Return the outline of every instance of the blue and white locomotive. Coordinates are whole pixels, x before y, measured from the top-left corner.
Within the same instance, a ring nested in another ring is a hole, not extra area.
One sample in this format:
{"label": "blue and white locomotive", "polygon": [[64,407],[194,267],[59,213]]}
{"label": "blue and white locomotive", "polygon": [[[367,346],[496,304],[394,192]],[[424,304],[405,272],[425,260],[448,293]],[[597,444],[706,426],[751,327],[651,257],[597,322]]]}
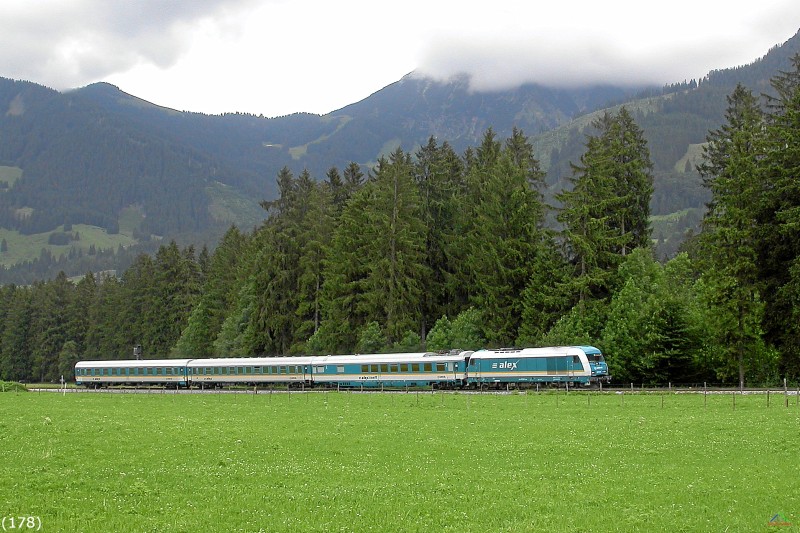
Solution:
{"label": "blue and white locomotive", "polygon": [[90,387],[104,387],[112,385],[155,385],[171,387],[193,387],[212,388],[235,385],[259,386],[266,385],[349,387],[438,387],[445,388],[545,384],[563,384],[586,386],[611,381],[601,350],[591,346],[562,347],[435,352],[279,357],[99,361],[81,361],[75,365],[76,385]]}

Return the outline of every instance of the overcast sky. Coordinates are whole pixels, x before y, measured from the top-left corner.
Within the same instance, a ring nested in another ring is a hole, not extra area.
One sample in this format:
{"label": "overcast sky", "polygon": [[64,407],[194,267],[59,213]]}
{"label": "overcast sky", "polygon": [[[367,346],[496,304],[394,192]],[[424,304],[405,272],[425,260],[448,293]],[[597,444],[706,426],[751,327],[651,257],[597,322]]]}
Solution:
{"label": "overcast sky", "polygon": [[323,114],[360,100],[414,70],[443,80],[455,74],[469,73],[475,90],[502,89],[530,81],[564,86],[588,82],[651,82],[659,85],[702,77],[710,70],[750,63],[800,30],[800,0],[674,0],[657,4],[640,0],[555,0],[547,1],[407,0],[392,3],[373,0],[2,0],[0,7],[0,77],[29,80],[62,90],[107,80],[127,92],[163,106],[213,114],[236,111],[275,116],[301,111]]}

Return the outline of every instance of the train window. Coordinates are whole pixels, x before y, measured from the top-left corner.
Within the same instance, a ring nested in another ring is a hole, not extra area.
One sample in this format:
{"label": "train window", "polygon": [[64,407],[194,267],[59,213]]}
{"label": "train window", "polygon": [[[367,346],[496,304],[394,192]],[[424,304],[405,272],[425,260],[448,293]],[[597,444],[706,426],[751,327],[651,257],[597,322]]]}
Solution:
{"label": "train window", "polygon": [[412,372],[419,372],[420,370],[420,364],[418,363],[412,363],[411,366]]}
{"label": "train window", "polygon": [[439,372],[444,372],[446,369],[446,364],[444,363],[436,363],[436,371]]}
{"label": "train window", "polygon": [[344,373],[345,371],[345,367],[342,365],[338,365],[337,368],[337,373]]}
{"label": "train window", "polygon": [[140,375],[145,375],[145,369],[143,368],[139,368],[137,374]]}
{"label": "train window", "polygon": [[381,373],[388,373],[388,364],[382,364],[381,363],[380,368]]}
{"label": "train window", "polygon": [[400,371],[403,372],[408,372],[409,370],[409,364],[407,363],[402,363],[400,366]]}
{"label": "train window", "polygon": [[361,366],[361,372],[364,373],[368,373],[369,371],[369,365],[364,364],[362,365]]}
{"label": "train window", "polygon": [[580,357],[576,355],[574,355],[572,360],[573,364],[579,365],[581,364]]}
{"label": "train window", "polygon": [[399,371],[398,368],[399,368],[397,364],[391,364],[390,367],[390,372],[391,372],[395,373]]}
{"label": "train window", "polygon": [[241,375],[245,373],[244,371],[244,367],[237,367],[236,370],[236,374]]}
{"label": "train window", "polygon": [[168,375],[172,375],[173,371],[172,367],[167,367],[166,370],[166,374]]}
{"label": "train window", "polygon": [[285,366],[280,366],[279,369],[279,373],[282,374],[286,374],[287,372],[287,367]]}
{"label": "train window", "polygon": [[431,372],[432,370],[432,363],[424,363],[423,366],[423,370],[426,372]]}
{"label": "train window", "polygon": [[377,373],[379,368],[377,364],[373,364],[375,365],[370,365],[370,372],[373,373]]}

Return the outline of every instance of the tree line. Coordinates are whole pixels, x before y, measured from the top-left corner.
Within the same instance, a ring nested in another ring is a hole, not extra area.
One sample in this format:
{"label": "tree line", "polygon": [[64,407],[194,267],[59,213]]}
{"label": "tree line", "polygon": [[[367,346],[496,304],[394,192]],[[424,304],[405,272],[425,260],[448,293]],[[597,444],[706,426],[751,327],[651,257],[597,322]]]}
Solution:
{"label": "tree line", "polygon": [[398,148],[365,175],[357,164],[330,169],[322,180],[284,168],[277,177],[278,198],[261,203],[268,215],[263,225],[247,234],[232,226],[213,253],[168,244],[152,256],[140,255],[120,277],[87,275],[75,284],[62,274],[52,281],[0,288],[0,374],[3,379],[52,380],[69,375],[76,360],[129,358],[138,343],[148,358],[350,353],[590,343],[603,349],[616,381],[644,383],[771,383],[800,377],[797,316],[800,311],[800,189],[795,180],[800,154],[796,140],[800,122],[800,59],[794,59],[794,71],[773,78],[774,95],[762,102],[742,86],[729,95],[725,126],[709,132],[701,172],[711,197],[702,230],[674,259],[662,264],[654,259],[649,221],[654,168],[642,130],[626,109],[599,117],[586,135],[584,155],[570,165],[569,187],[557,195],[554,207],[543,200],[544,174],[525,135],[518,129],[502,141],[489,129],[479,145],[460,153],[432,138],[413,155]]}

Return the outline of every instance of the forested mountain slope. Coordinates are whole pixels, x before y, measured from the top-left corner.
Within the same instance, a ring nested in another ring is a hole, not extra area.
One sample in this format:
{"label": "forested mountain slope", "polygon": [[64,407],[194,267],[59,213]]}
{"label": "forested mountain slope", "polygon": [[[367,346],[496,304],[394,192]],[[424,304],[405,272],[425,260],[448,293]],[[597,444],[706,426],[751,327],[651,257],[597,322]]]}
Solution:
{"label": "forested mountain slope", "polygon": [[[305,169],[319,181],[331,167],[346,168],[352,161],[368,172],[380,157],[400,147],[412,154],[432,136],[459,152],[478,143],[489,126],[503,139],[516,127],[530,136],[538,158],[548,173],[548,198],[553,198],[571,175],[570,163],[579,159],[591,113],[613,102],[626,105],[644,130],[655,166],[654,221],[661,256],[672,256],[686,229],[699,221],[707,195],[694,168],[707,132],[721,124],[726,97],[739,80],[759,92],[769,86],[769,79],[788,66],[788,58],[800,49],[797,36],[750,65],[711,72],[704,80],[680,83],[663,89],[596,87],[553,89],[531,84],[510,91],[479,93],[470,91],[467,78],[444,83],[409,75],[365,99],[324,116],[298,114],[270,119],[240,113],[213,116],[164,108],[132,96],[104,82],[62,93],[29,82],[0,79],[0,238],[6,242],[0,254],[0,282],[31,282],[31,277],[53,277],[58,270],[81,275],[94,260],[87,257],[88,249],[119,251],[153,249],[162,236],[186,244],[213,244],[231,223],[247,230],[264,218],[257,201],[275,198],[277,173],[285,166],[297,174]],[[113,237],[108,242],[92,238],[97,227]],[[112,256],[101,268],[115,267]]]}
{"label": "forested mountain slope", "polygon": [[[687,229],[696,230],[709,197],[695,166],[701,163],[702,147],[709,132],[722,124],[726,107],[726,98],[740,82],[757,95],[771,92],[770,80],[783,71],[791,70],[791,57],[800,52],[800,33],[786,42],[770,50],[766,55],[750,64],[734,68],[715,70],[702,79],[679,83],[666,87],[657,94],[645,91],[638,97],[622,103],[632,112],[636,121],[642,128],[649,147],[654,165],[655,189],[651,204],[653,216],[654,237],[658,242],[658,255],[663,258],[672,256],[684,238]],[[548,170],[547,181],[551,188],[551,196],[561,190],[571,174],[570,163],[578,161],[583,150],[588,125],[603,111],[597,111],[577,118],[569,123],[532,138],[537,156]]]}

